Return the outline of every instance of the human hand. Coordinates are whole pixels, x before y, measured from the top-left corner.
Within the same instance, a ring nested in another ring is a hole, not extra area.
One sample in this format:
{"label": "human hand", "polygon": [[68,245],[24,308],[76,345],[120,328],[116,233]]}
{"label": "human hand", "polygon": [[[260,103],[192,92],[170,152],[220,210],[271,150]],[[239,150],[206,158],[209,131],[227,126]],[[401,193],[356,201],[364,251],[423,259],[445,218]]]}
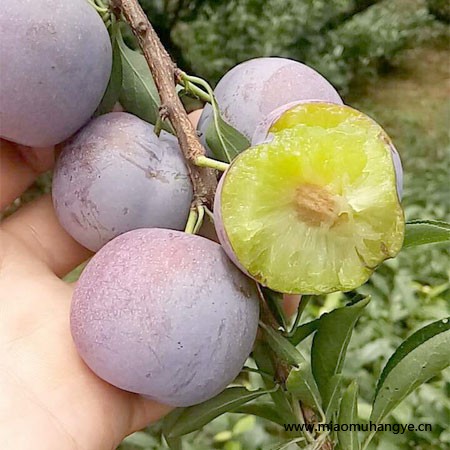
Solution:
{"label": "human hand", "polygon": [[[73,287],[60,278],[91,255],[63,230],[56,219],[50,197],[46,195],[21,208],[0,225],[0,447],[5,449],[64,450],[98,450],[115,448],[125,436],[164,416],[170,408],[117,389],[98,378],[83,362],[77,354],[70,334],[69,317],[70,302]],[[25,190],[39,173],[52,167],[54,149],[25,149],[2,140],[0,146],[0,209],[5,207]]]}

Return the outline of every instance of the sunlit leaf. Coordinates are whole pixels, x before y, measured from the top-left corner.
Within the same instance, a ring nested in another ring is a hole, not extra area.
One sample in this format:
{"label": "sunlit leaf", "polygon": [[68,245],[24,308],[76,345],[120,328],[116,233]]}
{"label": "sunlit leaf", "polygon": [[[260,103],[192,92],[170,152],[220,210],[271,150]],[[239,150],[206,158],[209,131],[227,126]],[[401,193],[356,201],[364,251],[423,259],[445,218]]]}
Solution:
{"label": "sunlit leaf", "polygon": [[450,318],[435,322],[419,330],[413,334],[400,345],[384,368],[377,384],[371,417],[372,422],[379,423],[408,395],[420,385],[450,366]]}
{"label": "sunlit leaf", "polygon": [[247,432],[254,428],[255,424],[255,418],[252,414],[242,418],[238,420],[233,427],[232,432],[234,436]]}
{"label": "sunlit leaf", "polygon": [[442,221],[428,220],[417,220],[415,221],[411,221],[406,224],[405,238],[403,246],[405,248],[427,244],[450,241],[450,224]]}

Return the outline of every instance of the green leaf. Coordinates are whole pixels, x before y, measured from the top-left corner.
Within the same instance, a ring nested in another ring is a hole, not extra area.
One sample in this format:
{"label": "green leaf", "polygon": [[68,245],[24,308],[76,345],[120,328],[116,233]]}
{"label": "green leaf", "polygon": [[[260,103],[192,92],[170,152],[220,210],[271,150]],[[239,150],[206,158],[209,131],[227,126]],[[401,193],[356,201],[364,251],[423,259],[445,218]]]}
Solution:
{"label": "green leaf", "polygon": [[[269,374],[274,376],[275,370],[273,362],[271,358],[270,352],[271,352],[270,348],[267,343],[259,339],[257,339],[256,343],[253,349],[252,356],[258,368],[261,372]],[[272,387],[276,384],[272,381]]]}
{"label": "green leaf", "polygon": [[244,136],[228,124],[219,116],[218,119],[218,127],[223,139],[224,145],[222,143],[219,137],[218,132],[215,126],[214,120],[211,121],[205,133],[205,139],[208,146],[216,158],[224,162],[230,162],[244,150],[250,146],[250,143],[245,136]]}
{"label": "green leaf", "polygon": [[450,224],[442,221],[426,220],[414,220],[416,221],[411,221],[406,224],[405,238],[403,248],[405,248],[427,244],[436,243],[447,241],[450,241]]}
{"label": "green leaf", "polygon": [[264,298],[269,308],[280,326],[285,330],[288,328],[286,323],[285,316],[283,308],[283,294],[273,291],[272,290],[258,285],[258,289],[260,290],[261,294]]}
{"label": "green leaf", "polygon": [[262,390],[250,391],[242,387],[232,387],[225,390],[215,397],[200,404],[185,408],[172,425],[167,435],[169,438],[181,436],[192,432],[199,429],[217,417],[261,396],[272,391],[269,390]]}
{"label": "green leaf", "polygon": [[148,434],[142,431],[138,431],[128,436],[124,439],[122,443],[145,449],[145,448],[152,447],[158,444],[155,438]]}
{"label": "green leaf", "polygon": [[243,450],[242,447],[241,443],[237,441],[229,441],[225,444],[224,449],[225,450]]}
{"label": "green leaf", "polygon": [[167,438],[165,439],[168,440],[167,436],[169,435],[173,427],[186,408],[182,407],[180,407],[173,410],[168,414],[165,416],[162,422],[162,431],[163,435]]}
{"label": "green leaf", "polygon": [[[272,351],[267,343],[261,340],[258,340],[253,350],[252,356],[258,368],[264,372],[274,376],[275,372],[275,368],[271,356]],[[296,418],[292,410],[290,400],[288,399],[284,390],[278,389],[270,393],[272,400],[276,406],[278,414],[282,417],[285,423],[295,422]],[[268,388],[272,388],[276,385],[274,381],[267,381],[265,376],[264,381],[264,385]]]}
{"label": "green leaf", "polygon": [[[298,444],[301,442],[305,441],[305,439],[302,435],[302,437],[298,437],[293,439],[287,440],[276,445],[275,447],[271,444],[270,443],[270,447],[262,447],[266,450],[286,450],[291,449],[293,444]],[[303,448],[305,447],[301,447],[299,448]]]}
{"label": "green leaf", "polygon": [[248,414],[262,418],[282,426],[285,422],[281,417],[276,407],[272,403],[266,402],[262,402],[258,403],[251,403],[243,405],[238,408],[233,410],[233,413]]}
{"label": "green leaf", "polygon": [[319,392],[312,373],[310,363],[306,362],[301,363],[298,368],[293,368],[289,374],[286,383],[286,387],[288,391],[295,395],[296,398],[306,405],[312,408],[316,411],[320,411],[321,407],[321,401]]}
{"label": "green leaf", "polygon": [[245,432],[249,431],[254,428],[255,424],[255,418],[253,415],[249,415],[245,417],[244,417],[236,422],[232,429],[232,432],[234,436],[245,433]]}
{"label": "green leaf", "polygon": [[110,78],[107,88],[99,106],[94,115],[102,115],[111,112],[119,98],[122,88],[122,62],[118,39],[118,29],[119,23],[116,23],[112,30],[111,38],[112,42],[113,60]]}
{"label": "green leaf", "polygon": [[364,308],[370,302],[370,297],[357,296],[350,304],[344,307],[325,314],[320,317],[317,331],[313,338],[311,359],[312,365],[312,371],[322,398],[323,404],[323,408],[327,409],[330,399],[329,394],[335,391],[330,384],[334,376],[341,373],[347,349],[353,329]]}
{"label": "green leaf", "polygon": [[260,321],[260,326],[264,332],[265,339],[268,344],[279,358],[294,366],[298,366],[306,360],[302,355],[292,343],[284,336],[278,331]]}
{"label": "green leaf", "polygon": [[316,319],[297,327],[297,328],[289,339],[292,344],[296,346],[314,332],[316,331],[320,323],[320,319]]}
{"label": "green leaf", "polygon": [[216,434],[213,439],[215,443],[216,442],[225,442],[233,438],[233,433],[229,430],[225,430]]}
{"label": "green leaf", "polygon": [[[340,404],[338,421],[341,426],[345,424],[345,425],[349,426],[357,423],[358,419],[357,398],[358,400],[358,385],[356,381],[353,381],[346,390],[343,396]],[[347,450],[360,450],[360,445],[357,430],[351,428],[347,431],[342,431],[341,428],[338,432],[338,439],[341,448]]]}
{"label": "green leaf", "polygon": [[[155,124],[159,116],[160,98],[145,57],[141,53],[132,50],[127,46],[123,40],[122,36],[119,32],[117,35],[117,41],[121,59],[122,69],[122,90],[119,99],[125,110],[152,124]],[[162,128],[168,131],[171,131],[170,123],[164,122]]]}
{"label": "green leaf", "polygon": [[171,450],[183,450],[183,445],[182,441],[180,437],[171,438],[165,437],[166,442],[170,449]]}
{"label": "green leaf", "polygon": [[197,97],[183,89],[181,89],[178,93],[179,96],[187,113],[189,113],[199,109],[203,108],[204,104],[204,102]]}
{"label": "green leaf", "polygon": [[342,392],[343,384],[343,378],[341,374],[336,374],[330,379],[325,392],[325,396],[327,399],[327,405],[323,401],[323,406],[326,407],[325,414],[327,421],[332,421],[334,415],[338,410]]}
{"label": "green leaf", "polygon": [[420,385],[450,366],[450,317],[431,324],[417,331],[404,341],[389,360],[382,372],[377,384],[371,417],[372,422],[379,423],[408,395]]}

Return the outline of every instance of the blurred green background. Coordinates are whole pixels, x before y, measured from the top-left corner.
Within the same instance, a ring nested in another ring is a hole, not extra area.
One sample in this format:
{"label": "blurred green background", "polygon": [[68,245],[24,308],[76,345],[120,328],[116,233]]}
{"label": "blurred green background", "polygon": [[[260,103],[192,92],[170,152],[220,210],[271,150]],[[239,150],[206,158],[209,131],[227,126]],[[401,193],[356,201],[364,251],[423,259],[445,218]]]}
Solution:
{"label": "blurred green background", "polygon": [[[164,43],[180,67],[189,72],[206,78],[213,84],[229,69],[239,62],[258,56],[285,56],[307,63],[327,77],[339,90],[347,102],[375,118],[390,134],[402,157],[405,173],[404,203],[407,219],[426,218],[450,220],[450,61],[449,42],[450,1],[444,0],[140,0]],[[388,358],[403,339],[419,328],[450,313],[450,249],[444,245],[406,249],[395,259],[384,264],[360,291],[372,293],[372,301],[359,323],[353,336],[345,370],[358,378],[361,389],[360,417],[366,420],[377,377]],[[403,435],[380,433],[371,446],[371,450],[439,450],[450,448],[450,372],[448,370],[411,394],[395,411],[390,420],[399,423],[431,423],[433,432],[409,432]],[[186,449],[252,450],[273,448],[282,438],[282,430],[276,426],[250,416],[225,414],[200,431],[187,437]],[[121,450],[162,449],[158,423],[145,431],[134,434],[121,445]],[[322,297],[308,308],[307,313],[311,318],[342,304],[342,295]],[[50,175],[46,174],[14,206],[50,189]],[[255,381],[251,377],[244,381],[251,384]]]}

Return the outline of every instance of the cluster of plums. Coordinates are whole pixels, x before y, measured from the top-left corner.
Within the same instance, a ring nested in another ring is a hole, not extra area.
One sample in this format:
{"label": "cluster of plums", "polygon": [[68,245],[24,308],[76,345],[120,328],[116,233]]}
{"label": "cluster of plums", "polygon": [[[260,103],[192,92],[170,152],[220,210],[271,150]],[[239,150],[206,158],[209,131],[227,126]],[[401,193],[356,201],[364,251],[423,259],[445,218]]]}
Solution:
{"label": "cluster of plums", "polygon": [[[332,194],[314,187],[296,188],[295,211],[281,217],[285,225],[276,225],[275,212],[264,207],[265,192],[258,193],[252,186],[258,186],[245,165],[238,171],[240,156],[222,179],[219,191],[225,197],[216,199],[216,228],[224,247],[203,237],[183,232],[189,212],[193,194],[188,171],[176,137],[163,131],[158,137],[152,125],[126,112],[114,112],[91,119],[105,91],[110,76],[112,55],[108,33],[96,11],[84,0],[3,0],[0,18],[0,59],[9,63],[3,68],[0,86],[0,133],[3,138],[28,146],[39,147],[63,144],[54,172],[52,195],[55,209],[61,224],[74,239],[96,253],[84,270],[76,286],[71,309],[71,329],[76,346],[85,363],[100,377],[118,387],[175,406],[185,406],[199,403],[219,393],[238,375],[253,347],[259,319],[259,300],[254,279],[266,285],[273,277],[254,262],[273,259],[269,233],[261,236],[264,220],[273,221],[274,226],[290,226],[293,215],[308,225],[315,223],[318,240],[332,229],[343,236],[349,234],[348,223],[360,220],[356,213],[351,215]],[[251,141],[262,146],[256,158],[273,161],[276,180],[268,179],[266,185],[279,195],[277,203],[282,204],[289,191],[277,191],[282,180],[271,143],[287,148],[292,135],[309,140],[317,131],[315,126],[293,125],[298,116],[277,131],[274,126],[289,106],[311,101],[324,105],[342,105],[342,100],[329,82],[312,69],[298,62],[276,57],[254,59],[238,65],[224,76],[214,90],[223,118]],[[202,140],[212,120],[212,108],[207,104],[197,126]],[[241,242],[251,242],[252,236],[256,245],[240,259]],[[367,188],[361,181],[361,190],[355,188],[354,195],[362,206]],[[227,207],[225,202],[241,213],[229,219],[222,217]],[[333,111],[329,114],[335,127],[348,127],[347,118],[338,124]],[[280,255],[287,256],[291,242],[287,242]],[[313,167],[316,155],[301,164]],[[397,160],[397,183],[402,172]],[[282,292],[304,293],[294,288]],[[347,187],[340,185],[342,199]],[[321,202],[329,209],[324,214]],[[243,263],[247,255],[251,264]],[[248,202],[259,207],[248,208]]]}

